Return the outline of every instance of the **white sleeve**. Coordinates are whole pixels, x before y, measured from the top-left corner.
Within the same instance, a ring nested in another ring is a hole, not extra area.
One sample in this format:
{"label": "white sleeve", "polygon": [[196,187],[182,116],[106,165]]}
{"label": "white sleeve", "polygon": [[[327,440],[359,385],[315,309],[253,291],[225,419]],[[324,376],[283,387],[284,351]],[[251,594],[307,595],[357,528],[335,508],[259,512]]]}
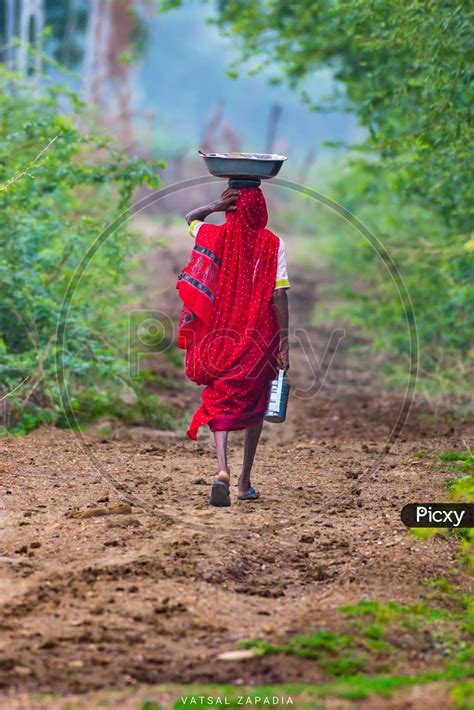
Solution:
{"label": "white sleeve", "polygon": [[286,258],[285,251],[284,241],[280,238],[280,244],[278,254],[278,260],[276,276],[275,284],[274,289],[284,288],[290,288],[290,283],[288,277]]}

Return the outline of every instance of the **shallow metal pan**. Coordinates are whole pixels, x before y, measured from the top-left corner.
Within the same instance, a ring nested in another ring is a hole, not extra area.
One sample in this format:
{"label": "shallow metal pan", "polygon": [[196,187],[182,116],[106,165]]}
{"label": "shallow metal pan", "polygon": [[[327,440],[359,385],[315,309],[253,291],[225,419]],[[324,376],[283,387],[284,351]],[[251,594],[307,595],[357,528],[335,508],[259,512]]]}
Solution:
{"label": "shallow metal pan", "polygon": [[224,178],[254,179],[269,179],[276,176],[279,172],[287,157],[275,154],[241,153],[205,153],[198,151],[205,161],[206,167],[211,175]]}

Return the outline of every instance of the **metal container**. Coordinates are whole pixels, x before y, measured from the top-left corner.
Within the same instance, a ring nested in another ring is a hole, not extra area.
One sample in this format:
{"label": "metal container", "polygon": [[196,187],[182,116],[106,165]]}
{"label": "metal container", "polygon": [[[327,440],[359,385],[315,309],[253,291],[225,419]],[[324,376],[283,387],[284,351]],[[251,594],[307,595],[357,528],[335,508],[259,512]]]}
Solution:
{"label": "metal container", "polygon": [[278,372],[278,377],[271,382],[267,407],[265,414],[265,421],[273,423],[281,423],[285,421],[286,417],[290,386],[286,378],[286,371],[280,368]]}
{"label": "metal container", "polygon": [[276,176],[279,172],[283,163],[287,158],[283,156],[275,154],[243,153],[205,153],[198,151],[205,161],[206,167],[210,174],[219,177],[225,178],[254,180],[269,179]]}

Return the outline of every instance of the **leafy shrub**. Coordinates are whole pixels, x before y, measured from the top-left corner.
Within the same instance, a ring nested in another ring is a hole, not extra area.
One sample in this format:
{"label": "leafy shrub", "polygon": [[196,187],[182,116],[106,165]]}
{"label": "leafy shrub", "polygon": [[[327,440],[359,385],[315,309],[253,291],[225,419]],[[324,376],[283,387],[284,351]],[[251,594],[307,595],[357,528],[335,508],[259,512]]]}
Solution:
{"label": "leafy shrub", "polygon": [[[441,463],[441,469],[450,474],[454,472],[462,474],[454,478],[449,478],[449,500],[458,503],[472,503],[474,498],[474,457],[471,451],[465,452],[448,451],[439,453],[438,458]],[[461,553],[460,560],[470,569],[474,569],[474,528],[439,529],[433,528],[416,528],[411,531],[414,536],[424,539],[436,534],[447,534],[454,535],[459,539]],[[468,614],[465,621],[472,627],[472,601],[468,606]]]}
{"label": "leafy shrub", "polygon": [[[137,390],[137,400],[144,406],[144,382],[129,381],[127,369],[127,319],[124,306],[127,293],[123,287],[130,265],[130,256],[137,244],[120,217],[129,206],[134,188],[144,185],[158,187],[154,164],[129,158],[114,146],[111,138],[86,131],[83,126],[83,108],[77,97],[58,86],[48,88],[42,97],[35,96],[13,76],[0,68],[0,308],[0,372],[3,426],[21,434],[44,422],[67,424],[73,412],[78,412],[80,421],[96,418],[111,410],[121,413],[120,395],[125,383]],[[100,235],[115,219],[118,225],[101,241]],[[147,420],[154,419],[147,409]]]}
{"label": "leafy shrub", "polygon": [[[351,170],[330,184],[330,195],[370,227],[394,259],[396,266],[384,264],[369,243],[336,219],[325,219],[322,226],[332,236],[327,255],[342,285],[342,313],[354,323],[366,326],[376,348],[387,352],[392,360],[389,374],[400,380],[406,377],[409,349],[405,313],[389,273],[399,267],[413,305],[420,340],[421,382],[426,391],[469,390],[469,352],[474,314],[472,213],[473,93],[470,26],[474,15],[472,4],[448,0],[436,4],[424,0],[361,2],[357,0],[325,0],[311,3],[302,0],[286,3],[279,0],[217,0],[217,23],[240,49],[238,63],[253,72],[262,65],[271,67],[272,80],[284,80],[301,90],[306,101],[321,110],[331,111],[335,104],[352,111],[365,129],[363,141],[357,148]],[[314,83],[307,81],[320,69],[331,70],[335,79],[335,96],[321,100],[309,94]],[[167,0],[163,6],[181,5],[182,0]]]}
{"label": "leafy shrub", "polygon": [[[397,179],[389,173],[376,176],[365,164],[352,162],[348,165],[340,164],[328,175],[318,175],[318,184],[325,180],[324,192],[352,214],[370,231],[379,243],[379,247],[344,216],[320,205],[310,206],[307,198],[295,198],[279,217],[280,222],[292,225],[296,216],[304,233],[312,235],[312,253],[308,239],[307,250],[320,261],[322,256],[334,277],[329,285],[322,287],[315,317],[318,323],[336,317],[341,318],[371,339],[372,348],[385,353],[385,378],[397,385],[406,380],[409,368],[415,369],[417,350],[419,355],[418,390],[427,394],[446,393],[467,393],[472,372],[470,365],[472,355],[470,334],[474,328],[474,290],[472,286],[474,255],[466,243],[466,236],[449,229],[439,215],[414,198],[409,199],[397,189]],[[385,250],[389,258],[381,256]]]}

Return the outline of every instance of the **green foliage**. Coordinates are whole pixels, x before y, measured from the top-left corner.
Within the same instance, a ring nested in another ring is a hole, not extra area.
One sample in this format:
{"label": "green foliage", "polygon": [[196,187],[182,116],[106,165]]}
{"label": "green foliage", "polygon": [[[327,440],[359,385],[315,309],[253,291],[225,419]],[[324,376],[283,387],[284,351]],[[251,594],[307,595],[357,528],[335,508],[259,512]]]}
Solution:
{"label": "green foliage", "polygon": [[[317,323],[336,317],[349,323],[358,331],[371,336],[373,350],[382,350],[386,353],[384,375],[395,383],[404,384],[416,360],[416,337],[419,344],[418,390],[427,394],[442,392],[468,393],[472,376],[469,363],[472,357],[470,332],[474,330],[474,289],[472,285],[474,254],[465,249],[465,236],[449,231],[439,214],[413,200],[408,202],[397,190],[390,174],[380,175],[377,180],[366,167],[360,164],[350,166],[339,163],[331,176],[325,176],[327,191],[364,225],[370,229],[375,238],[368,236],[343,215],[320,206],[309,207],[307,199],[298,198],[282,212],[278,221],[293,225],[299,219],[301,229],[313,235],[310,245],[308,240],[306,260],[314,254],[313,261],[325,259],[325,266],[337,277],[332,283],[320,285],[320,297],[315,317]],[[415,315],[416,336],[410,317],[411,310]]]}
{"label": "green foliage", "polygon": [[[257,639],[240,642],[240,646],[253,649],[260,654],[289,654],[314,659],[328,675],[340,676],[336,682],[320,684],[321,698],[330,695],[353,699],[362,699],[372,695],[385,695],[405,686],[435,681],[448,682],[460,709],[467,696],[468,685],[465,680],[472,676],[473,647],[469,640],[472,636],[472,600],[464,596],[463,592],[445,580],[429,580],[429,586],[436,591],[417,603],[404,605],[390,600],[383,602],[371,599],[364,599],[355,604],[338,607],[349,630],[343,634],[324,629],[302,636],[291,636],[278,639],[278,644]],[[424,657],[428,656],[435,670],[415,676],[404,675],[400,671],[411,664],[414,648],[421,649]],[[390,675],[380,675],[381,670],[392,671]]]}
{"label": "green foliage", "polygon": [[451,690],[451,696],[456,703],[456,710],[471,710],[474,705],[474,682],[468,680],[458,684]]}
{"label": "green foliage", "polygon": [[450,470],[461,472],[469,474],[474,474],[474,455],[470,452],[446,451],[448,452],[442,452],[438,454],[438,458],[443,465],[444,463],[444,469],[448,468]]}
{"label": "green foliage", "polygon": [[376,600],[364,600],[364,599],[353,605],[344,605],[340,607],[340,611],[347,617],[368,616],[379,623],[386,624],[398,617],[402,610],[402,608],[398,603],[391,601],[382,604]]}
{"label": "green foliage", "polygon": [[[431,624],[444,620],[456,621],[464,617],[466,602],[462,599],[456,599],[460,611],[456,612],[442,606],[435,606],[431,603],[419,602],[405,606],[389,600],[384,603],[374,600],[362,600],[358,603],[353,605],[344,605],[339,608],[342,614],[350,619],[363,619],[363,622],[356,621],[352,622],[354,626],[362,629],[364,635],[370,638],[381,638],[389,626],[401,622],[405,628],[418,627],[414,620],[421,619],[424,623]],[[443,596],[442,601],[446,601]]]}
{"label": "green foliage", "polygon": [[396,179],[398,189],[408,195],[416,195],[431,203],[457,231],[468,231],[473,189],[469,173],[472,159],[472,126],[470,122],[473,96],[471,54],[471,28],[474,15],[473,4],[456,0],[413,0],[403,3],[394,3],[390,0],[306,1],[283,3],[277,0],[218,0],[219,24],[241,43],[244,58],[253,62],[260,56],[265,63],[280,66],[285,77],[295,86],[316,69],[331,66],[337,79],[344,85],[346,105],[356,112],[362,124],[368,127],[370,135],[367,146],[381,158],[374,171],[390,171]]}
{"label": "green foliage", "polygon": [[[70,400],[69,410],[77,415],[78,422],[94,419],[112,411],[121,416],[126,408],[121,400],[125,388],[135,389],[136,406],[150,423],[154,417],[150,409],[154,404],[164,426],[168,426],[170,417],[158,403],[146,402],[145,384],[128,378],[126,296],[124,286],[130,266],[130,255],[137,246],[121,216],[129,206],[134,188],[142,185],[159,186],[155,165],[123,155],[106,136],[90,134],[81,128],[82,106],[75,96],[59,87],[49,88],[42,97],[35,96],[2,69],[0,79],[0,292],[0,377],[3,401],[3,425],[16,433],[26,433],[42,422],[66,424],[68,419],[62,405],[61,394]],[[103,234],[104,228],[116,220],[115,229]]]}
{"label": "green foliage", "polygon": [[272,654],[279,653],[298,656],[318,661],[325,672],[330,675],[345,676],[358,672],[364,665],[364,658],[356,656],[350,649],[353,645],[353,640],[350,636],[333,633],[322,628],[311,634],[286,638],[278,645],[272,644],[259,640],[243,642],[241,645],[246,648],[254,648],[257,654]]}
{"label": "green foliage", "polygon": [[[252,71],[258,61],[277,69],[291,85],[304,87],[304,79],[320,68],[331,68],[341,90],[336,98],[357,115],[367,132],[367,137],[354,154],[351,169],[329,185],[332,196],[373,230],[396,263],[413,304],[421,347],[421,374],[426,391],[468,388],[470,343],[474,314],[472,214],[474,184],[470,175],[474,149],[472,111],[474,92],[470,54],[474,5],[458,0],[410,0],[401,4],[386,0],[320,0],[286,3],[279,0],[217,0],[219,26],[241,46],[241,55]],[[356,325],[365,324],[376,346],[393,356],[387,372],[400,380],[407,369],[408,340],[404,310],[388,267],[364,237],[346,228],[335,218],[324,223],[332,238],[327,254],[343,286],[340,313]],[[333,102],[326,101],[319,109],[330,109]]]}
{"label": "green foliage", "polygon": [[[459,474],[455,479],[449,479],[449,485],[450,499],[456,502],[461,502],[472,503],[474,499],[474,456],[471,451],[465,452],[457,452],[449,451],[438,454],[438,458],[443,465],[445,471],[451,473],[455,472]],[[460,559],[472,568],[474,565],[474,528],[460,528],[449,532],[459,537],[462,554]],[[469,624],[474,628],[474,621],[472,621],[472,614],[474,607],[471,603],[470,610],[471,615]]]}
{"label": "green foliage", "polygon": [[[383,706],[382,698],[393,695],[397,691],[407,687],[436,682],[449,689],[450,695],[456,703],[452,710],[472,710],[473,686],[472,681],[467,680],[471,674],[471,669],[462,661],[457,660],[450,668],[444,671],[432,671],[411,675],[396,674],[356,675],[316,684],[306,683],[295,683],[249,686],[225,684],[166,684],[150,686],[148,692],[161,700],[159,705],[153,701],[146,701],[139,710],[166,710],[183,710],[190,707],[220,708],[224,706],[232,708],[245,706],[260,707],[294,707],[300,710],[322,710],[321,699],[342,698],[352,700],[361,700],[371,697],[373,705],[376,698],[380,697],[379,706]],[[115,708],[124,694],[116,690],[108,690],[107,695],[101,694],[100,707]],[[47,694],[40,697],[45,702],[49,700],[55,701],[58,697]],[[273,697],[283,698],[283,703],[273,704]],[[292,698],[292,704],[285,701]]]}
{"label": "green foliage", "polygon": [[[433,467],[451,475],[445,480],[445,486],[449,492],[449,499],[455,502],[472,503],[474,498],[474,457],[471,451],[461,452],[448,451],[437,454],[441,465]],[[436,534],[442,534],[453,535],[458,538],[461,551],[460,560],[472,569],[474,565],[474,528],[443,529],[429,528],[420,528],[411,530],[413,535],[421,539],[426,539]],[[472,604],[469,608],[470,619],[468,623],[472,625]]]}
{"label": "green foliage", "polygon": [[[43,34],[43,45],[56,61],[60,62],[63,68],[67,67],[78,68],[84,59],[85,38],[91,6],[90,0],[43,0],[44,8],[44,19],[46,30]],[[126,10],[127,19],[133,21],[130,50],[123,59],[134,59],[142,55],[148,45],[148,16],[146,7],[131,3]],[[7,3],[3,2],[0,5],[0,62],[5,51],[6,36],[5,32],[6,24],[6,9]]]}

